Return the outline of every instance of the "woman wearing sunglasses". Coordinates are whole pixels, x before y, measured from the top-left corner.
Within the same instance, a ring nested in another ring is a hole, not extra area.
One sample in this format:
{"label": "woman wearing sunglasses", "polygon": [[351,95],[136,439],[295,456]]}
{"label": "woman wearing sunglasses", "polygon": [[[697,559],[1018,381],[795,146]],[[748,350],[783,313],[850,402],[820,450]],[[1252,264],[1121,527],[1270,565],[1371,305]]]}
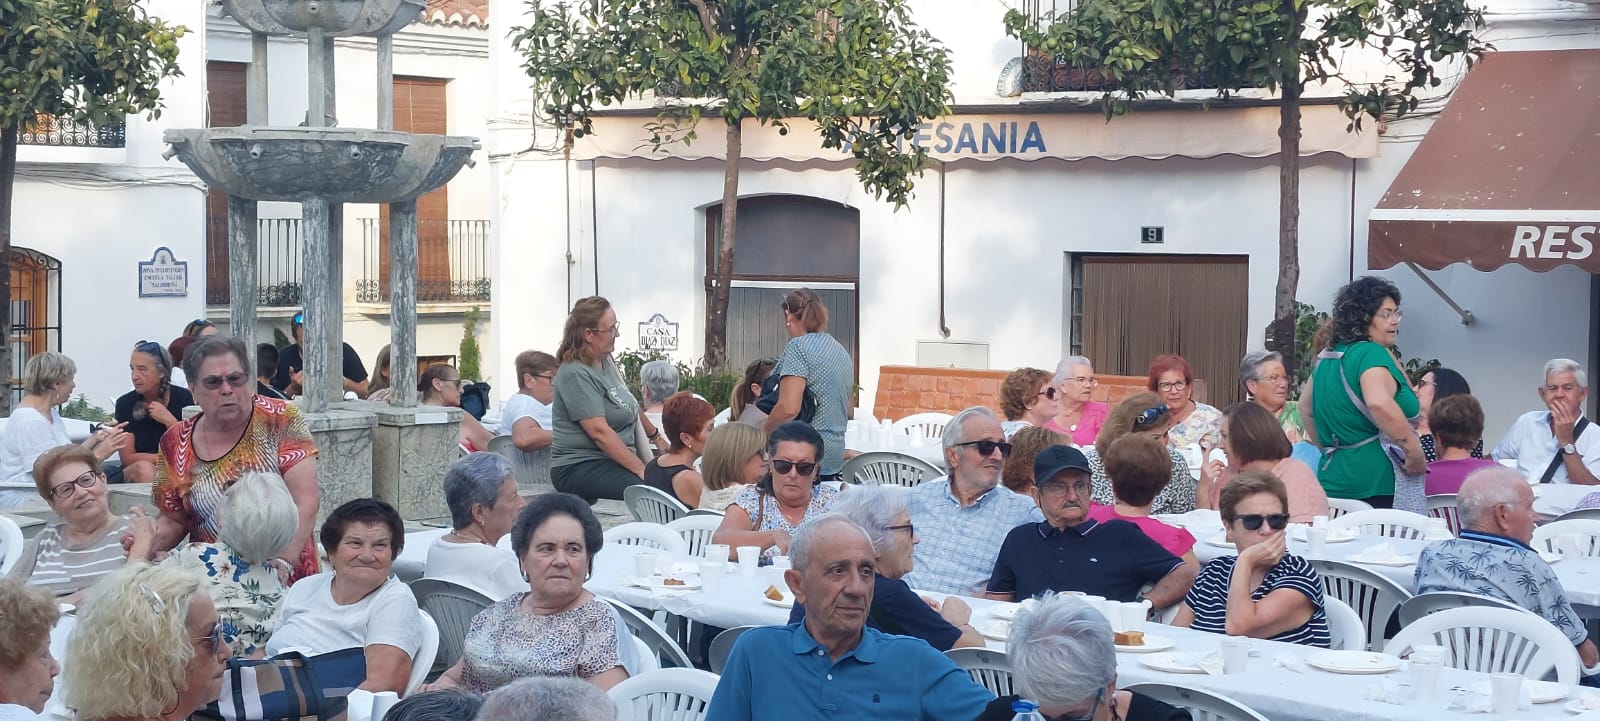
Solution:
{"label": "woman wearing sunglasses", "polygon": [[[1170,411],[1153,392],[1141,392],[1125,397],[1110,413],[1095,440],[1094,447],[1084,451],[1092,471],[1092,499],[1095,504],[1113,506],[1116,500],[1102,455],[1119,439],[1130,434],[1145,435],[1160,442],[1165,447],[1167,443],[1167,433],[1172,424]],[[1153,515],[1186,513],[1195,509],[1197,484],[1183,455],[1169,448],[1168,455],[1171,462],[1171,479],[1152,500],[1149,513]]]}
{"label": "woman wearing sunglasses", "polygon": [[1009,374],[1001,383],[1000,392],[1001,408],[1007,420],[1000,425],[1006,439],[1010,440],[1017,431],[1029,426],[1042,427],[1051,422],[1059,412],[1058,392],[1052,382],[1052,376],[1049,372],[1034,368],[1019,368]]}
{"label": "woman wearing sunglasses", "polygon": [[1228,537],[1239,553],[1214,559],[1202,569],[1178,611],[1172,625],[1210,632],[1328,648],[1330,644],[1329,626],[1324,611],[1323,583],[1313,566],[1303,558],[1286,553],[1286,527],[1289,521],[1287,494],[1283,483],[1269,472],[1253,469],[1244,471],[1222,489],[1219,510]]}
{"label": "woman wearing sunglasses", "polygon": [[728,506],[724,520],[713,536],[713,543],[727,545],[732,555],[740,545],[762,547],[764,558],[787,553],[791,537],[806,519],[828,512],[838,492],[817,481],[820,460],[823,456],[823,441],[817,431],[805,423],[791,421],[780,426],[769,435],[766,450],[768,472],[752,487],[746,489]]}
{"label": "woman wearing sunglasses", "polygon": [[317,478],[316,448],[301,410],[292,403],[255,394],[255,378],[249,371],[250,353],[243,341],[231,335],[201,336],[186,352],[184,366],[201,413],[168,430],[161,438],[160,455],[152,495],[160,512],[155,550],[169,551],[185,536],[195,543],[216,543],[220,532],[220,514],[226,490],[249,472],[264,472],[282,477],[298,512],[298,526],[292,542],[273,560],[273,565],[290,572],[293,580],[317,573],[319,567],[311,536],[320,496]]}

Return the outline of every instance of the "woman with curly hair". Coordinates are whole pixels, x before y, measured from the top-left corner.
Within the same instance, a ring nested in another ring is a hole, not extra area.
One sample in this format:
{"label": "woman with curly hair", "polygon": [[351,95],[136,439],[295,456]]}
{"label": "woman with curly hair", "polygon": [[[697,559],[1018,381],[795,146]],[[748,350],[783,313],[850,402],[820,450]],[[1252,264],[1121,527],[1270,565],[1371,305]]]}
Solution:
{"label": "woman with curly hair", "polygon": [[230,650],[222,635],[219,614],[197,575],[169,567],[138,565],[116,571],[93,589],[78,613],[76,624],[68,640],[63,688],[65,705],[75,711],[77,721],[172,721],[188,718],[194,711],[218,698]]}
{"label": "woman with curly hair", "polygon": [[1359,499],[1377,508],[1397,507],[1425,513],[1422,479],[1426,471],[1426,458],[1414,427],[1420,412],[1420,403],[1395,360],[1393,352],[1401,321],[1400,290],[1387,280],[1370,276],[1357,279],[1340,289],[1335,299],[1328,344],[1320,353],[1299,402],[1308,439],[1324,450],[1317,476],[1329,497]]}
{"label": "woman with curly hair", "polygon": [[1045,426],[1058,414],[1057,388],[1052,384],[1052,373],[1034,368],[1019,368],[1006,376],[1000,387],[1001,410],[1007,420],[1000,425],[1005,436],[1008,441],[1021,429],[1031,426]]}
{"label": "woman with curly hair", "polygon": [[1001,482],[1011,491],[1037,500],[1034,472],[1034,462],[1038,454],[1046,448],[1056,445],[1073,445],[1071,437],[1065,434],[1041,426],[1021,427],[1010,438],[1012,452],[1006,456],[1001,470]]}
{"label": "woman with curly hair", "polygon": [[60,669],[50,650],[50,633],[59,618],[59,611],[52,594],[41,588],[28,586],[18,579],[0,579],[0,618],[4,621],[6,632],[0,635],[0,720],[36,720],[54,691],[54,680]]}

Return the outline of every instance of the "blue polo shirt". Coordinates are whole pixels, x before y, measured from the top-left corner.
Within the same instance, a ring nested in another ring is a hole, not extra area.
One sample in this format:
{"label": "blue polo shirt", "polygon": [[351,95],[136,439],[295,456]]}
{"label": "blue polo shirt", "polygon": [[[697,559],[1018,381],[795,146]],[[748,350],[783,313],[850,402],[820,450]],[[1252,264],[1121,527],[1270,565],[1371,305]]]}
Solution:
{"label": "blue polo shirt", "polygon": [[[939,651],[948,651],[963,633],[934,610],[902,580],[889,578],[876,573],[872,600],[867,621],[867,626],[891,634],[920,638]],[[803,603],[795,603],[791,613],[789,623],[803,621],[806,611]]]}
{"label": "blue polo shirt", "polygon": [[899,721],[973,721],[995,697],[954,663],[920,639],[886,634],[866,627],[857,646],[833,662],[826,648],[811,637],[803,623],[755,628],[738,637],[705,716],[705,721],[746,721],[776,719],[892,719]]}
{"label": "blue polo shirt", "polygon": [[1124,602],[1136,600],[1141,587],[1155,583],[1183,562],[1145,534],[1134,524],[1120,520],[1097,522],[1091,519],[1076,526],[1058,529],[1046,522],[1023,525],[1011,530],[1002,545],[987,590],[992,593],[1011,593],[1016,600],[1032,598],[1046,591],[1076,591]]}

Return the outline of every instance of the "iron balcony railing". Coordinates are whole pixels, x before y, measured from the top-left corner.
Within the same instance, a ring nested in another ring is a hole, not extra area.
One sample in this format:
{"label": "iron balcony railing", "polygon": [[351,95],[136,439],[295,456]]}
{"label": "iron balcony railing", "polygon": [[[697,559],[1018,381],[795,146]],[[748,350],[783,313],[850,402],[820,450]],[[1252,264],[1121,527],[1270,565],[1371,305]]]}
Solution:
{"label": "iron balcony railing", "polygon": [[126,144],[126,124],[121,122],[98,125],[77,122],[68,118],[41,114],[36,116],[34,122],[22,128],[18,137],[18,145],[107,148],[123,148]]}
{"label": "iron balcony railing", "polygon": [[[302,305],[302,264],[303,242],[300,219],[296,218],[258,219],[256,298],[259,306],[266,307],[294,307]],[[227,219],[223,216],[209,219],[211,227],[208,236],[207,305],[226,306],[230,301]]]}
{"label": "iron balcony railing", "polygon": [[[491,297],[492,275],[490,271],[490,220],[452,220],[418,219],[418,244],[417,301],[422,302],[488,302]],[[389,258],[386,221],[379,218],[361,219],[362,237],[362,272],[357,281],[356,301],[366,303],[385,303],[389,301]]]}
{"label": "iron balcony railing", "polygon": [[[1098,66],[1073,65],[1062,55],[1055,55],[1043,48],[1030,47],[1022,42],[1023,75],[1021,88],[1025,92],[1104,92],[1119,90],[1121,86]],[[1033,26],[1042,30],[1055,20],[1076,10],[1081,0],[1021,0],[1019,10],[1028,17]],[[1215,85],[1200,72],[1173,68],[1177,87],[1181,89],[1209,88]]]}

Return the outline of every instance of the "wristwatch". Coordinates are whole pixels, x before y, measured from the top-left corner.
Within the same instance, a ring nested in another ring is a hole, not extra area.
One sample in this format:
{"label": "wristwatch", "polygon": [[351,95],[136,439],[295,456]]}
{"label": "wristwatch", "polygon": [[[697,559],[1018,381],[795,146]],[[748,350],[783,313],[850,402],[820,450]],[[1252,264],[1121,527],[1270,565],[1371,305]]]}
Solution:
{"label": "wristwatch", "polygon": [[1564,445],[1561,449],[1562,454],[1569,455],[1573,455],[1578,454],[1574,444],[1568,444]]}

